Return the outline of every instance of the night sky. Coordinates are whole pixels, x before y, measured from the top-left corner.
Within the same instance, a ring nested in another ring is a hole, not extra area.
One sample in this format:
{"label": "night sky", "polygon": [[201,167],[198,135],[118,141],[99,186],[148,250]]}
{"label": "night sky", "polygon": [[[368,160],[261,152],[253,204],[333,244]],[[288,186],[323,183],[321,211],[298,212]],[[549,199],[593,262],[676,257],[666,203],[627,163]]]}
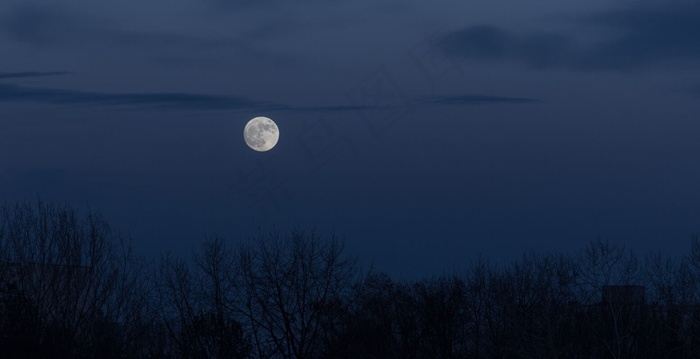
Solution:
{"label": "night sky", "polygon": [[[0,202],[47,200],[100,211],[115,228],[131,235],[138,252],[151,257],[167,252],[187,255],[210,235],[225,236],[231,244],[274,230],[310,229],[344,238],[348,252],[394,276],[409,278],[458,270],[481,257],[497,262],[513,260],[525,252],[575,253],[597,238],[626,246],[642,254],[656,250],[679,256],[689,248],[691,236],[700,232],[700,5],[697,1],[547,0],[522,1],[308,0],[195,0],[49,1],[3,0],[0,4]],[[280,142],[268,153],[248,149],[242,137],[246,122],[257,115],[271,117],[280,128]]]}

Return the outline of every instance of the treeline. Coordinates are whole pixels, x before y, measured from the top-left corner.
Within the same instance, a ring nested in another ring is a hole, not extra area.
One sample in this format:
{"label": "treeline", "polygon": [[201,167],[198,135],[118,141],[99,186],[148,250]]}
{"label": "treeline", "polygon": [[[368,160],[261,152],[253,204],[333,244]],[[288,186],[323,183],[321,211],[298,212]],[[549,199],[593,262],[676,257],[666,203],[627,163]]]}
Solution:
{"label": "treeline", "polygon": [[356,259],[345,252],[340,241],[310,232],[273,233],[231,248],[220,238],[209,238],[189,259],[166,255],[156,261],[148,261],[132,252],[129,239],[114,230],[94,211],[82,215],[69,206],[40,203],[5,205],[0,210],[0,358],[492,358],[699,358],[700,348],[700,240],[694,238],[687,256],[673,259],[657,253],[639,258],[631,251],[597,240],[575,255],[527,254],[509,266],[499,267],[485,261],[473,262],[465,272],[411,282],[397,282],[385,274],[360,272]]}

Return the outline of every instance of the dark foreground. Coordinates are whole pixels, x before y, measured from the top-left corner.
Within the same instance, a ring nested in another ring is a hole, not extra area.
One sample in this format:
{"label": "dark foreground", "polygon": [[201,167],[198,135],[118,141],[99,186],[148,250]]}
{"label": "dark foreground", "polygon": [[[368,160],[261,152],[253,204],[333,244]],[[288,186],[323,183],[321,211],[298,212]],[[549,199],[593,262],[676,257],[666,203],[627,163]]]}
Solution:
{"label": "dark foreground", "polygon": [[467,271],[414,282],[396,282],[384,274],[360,272],[355,258],[347,255],[338,240],[300,231],[267,234],[235,247],[227,247],[221,238],[211,238],[188,260],[166,255],[152,262],[133,254],[128,241],[94,212],[81,215],[70,207],[39,203],[4,206],[0,211],[0,358],[507,358],[699,358],[700,348],[700,240],[693,238],[688,256],[672,259],[656,253],[638,257],[631,252],[597,240],[576,255],[528,254],[508,267],[496,267],[484,261],[471,263]]}

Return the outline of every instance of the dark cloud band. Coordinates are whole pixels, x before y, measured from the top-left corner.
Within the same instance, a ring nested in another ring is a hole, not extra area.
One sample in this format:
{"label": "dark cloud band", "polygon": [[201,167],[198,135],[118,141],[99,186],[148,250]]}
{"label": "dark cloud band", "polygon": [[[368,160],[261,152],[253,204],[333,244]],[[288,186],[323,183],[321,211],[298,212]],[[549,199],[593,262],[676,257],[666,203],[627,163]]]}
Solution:
{"label": "dark cloud band", "polygon": [[424,102],[429,104],[444,105],[468,105],[491,104],[523,104],[541,102],[537,99],[523,98],[504,97],[481,95],[462,95],[460,96],[442,96],[428,97],[424,99]]}
{"label": "dark cloud band", "polygon": [[0,72],[0,79],[8,79],[25,78],[42,77],[64,75],[71,74],[71,72],[61,71],[46,72],[32,71],[27,71],[23,72]]}
{"label": "dark cloud band", "polygon": [[80,91],[60,89],[38,88],[33,88],[10,84],[0,84],[0,102],[26,102],[65,105],[103,105],[126,106],[147,106],[167,108],[212,109],[253,109],[258,108],[281,109],[285,106],[269,103],[258,102],[242,97],[236,97],[205,95],[184,93],[109,93]]}
{"label": "dark cloud band", "polygon": [[[265,102],[260,102],[242,97],[208,95],[185,93],[111,93],[78,91],[74,90],[26,87],[14,84],[0,84],[0,102],[20,102],[50,104],[54,105],[115,106],[129,106],[141,109],[169,109],[218,110],[226,109],[233,110],[297,111],[302,112],[343,112],[374,109],[374,106],[331,105],[327,106],[294,106]],[[438,96],[424,98],[417,102],[432,105],[464,105],[487,104],[518,104],[540,102],[536,99],[504,97],[481,95],[464,95],[460,96]]]}
{"label": "dark cloud band", "polygon": [[59,105],[107,106],[134,107],[138,109],[169,109],[214,110],[253,110],[276,111],[323,112],[343,112],[368,109],[372,107],[343,105],[335,106],[290,106],[276,103],[255,101],[244,97],[209,95],[186,93],[113,93],[78,91],[74,90],[26,87],[14,84],[0,84],[0,102],[20,102]]}

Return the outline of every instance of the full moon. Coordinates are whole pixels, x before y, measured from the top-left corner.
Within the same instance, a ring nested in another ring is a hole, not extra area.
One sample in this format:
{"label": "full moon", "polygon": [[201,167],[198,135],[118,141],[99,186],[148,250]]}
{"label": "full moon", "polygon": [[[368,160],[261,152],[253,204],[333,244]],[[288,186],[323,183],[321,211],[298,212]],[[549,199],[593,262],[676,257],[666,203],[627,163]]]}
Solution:
{"label": "full moon", "polygon": [[247,145],[252,149],[259,152],[264,152],[270,150],[277,144],[279,137],[279,130],[274,121],[266,117],[255,117],[246,124],[244,131],[244,138]]}

